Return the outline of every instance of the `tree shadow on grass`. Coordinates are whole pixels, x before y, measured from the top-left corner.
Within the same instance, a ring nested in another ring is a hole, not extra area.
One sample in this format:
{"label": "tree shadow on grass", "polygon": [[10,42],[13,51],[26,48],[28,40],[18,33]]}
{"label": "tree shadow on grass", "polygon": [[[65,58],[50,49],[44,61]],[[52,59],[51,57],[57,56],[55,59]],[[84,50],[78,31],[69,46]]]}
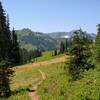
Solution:
{"label": "tree shadow on grass", "polygon": [[14,95],[19,94],[25,92],[35,92],[35,90],[34,89],[26,88],[20,88],[20,89],[12,91],[12,94],[10,95]]}

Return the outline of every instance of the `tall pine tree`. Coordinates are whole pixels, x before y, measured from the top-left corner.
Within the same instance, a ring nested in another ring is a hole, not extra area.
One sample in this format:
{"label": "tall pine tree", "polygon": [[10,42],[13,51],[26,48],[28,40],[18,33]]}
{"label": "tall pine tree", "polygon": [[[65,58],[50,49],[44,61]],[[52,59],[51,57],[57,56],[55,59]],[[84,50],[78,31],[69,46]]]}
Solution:
{"label": "tall pine tree", "polygon": [[13,64],[19,64],[20,62],[20,56],[19,49],[19,45],[17,41],[17,36],[15,31],[13,27],[12,34],[12,44],[11,57]]}
{"label": "tall pine tree", "polygon": [[[100,67],[100,24],[97,25],[98,29],[96,30],[98,30],[96,38],[95,46],[96,46],[95,56],[96,64]],[[99,68],[99,69],[100,69],[100,68]]]}
{"label": "tall pine tree", "polygon": [[67,53],[69,49],[69,42],[67,38],[65,41],[65,47]]}
{"label": "tall pine tree", "polygon": [[84,32],[80,29],[80,30],[75,31],[72,38],[72,42],[71,53],[71,58],[69,66],[69,73],[72,77],[73,80],[75,80],[79,78],[81,72],[85,70],[87,70],[92,67],[94,67],[91,63],[89,59],[91,55],[91,52],[89,47],[90,43],[89,45],[89,40],[86,33]]}
{"label": "tall pine tree", "polygon": [[11,70],[10,65],[10,61],[9,57],[11,48],[10,49],[11,45],[11,39],[10,35],[11,36],[9,28],[9,20],[6,19],[6,16],[2,6],[2,4],[0,1],[0,97],[6,97],[10,95],[11,94],[10,85],[9,86],[10,82],[9,78],[13,71]]}
{"label": "tall pine tree", "polygon": [[60,53],[64,53],[65,51],[65,46],[63,42],[61,40],[60,47]]}

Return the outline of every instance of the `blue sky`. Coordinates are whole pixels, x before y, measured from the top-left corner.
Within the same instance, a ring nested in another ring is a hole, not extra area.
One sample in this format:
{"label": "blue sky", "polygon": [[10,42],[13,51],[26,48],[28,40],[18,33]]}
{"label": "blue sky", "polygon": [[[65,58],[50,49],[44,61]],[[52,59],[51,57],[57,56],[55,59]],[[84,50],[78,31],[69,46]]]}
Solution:
{"label": "blue sky", "polygon": [[78,28],[81,27],[85,30],[83,31],[92,32],[96,33],[96,26],[99,22],[100,24],[100,0],[1,0],[3,4],[4,8],[8,14],[9,14],[11,27],[13,27],[13,26],[17,29],[28,28],[32,29],[34,31],[47,32],[66,31],[70,31]]}

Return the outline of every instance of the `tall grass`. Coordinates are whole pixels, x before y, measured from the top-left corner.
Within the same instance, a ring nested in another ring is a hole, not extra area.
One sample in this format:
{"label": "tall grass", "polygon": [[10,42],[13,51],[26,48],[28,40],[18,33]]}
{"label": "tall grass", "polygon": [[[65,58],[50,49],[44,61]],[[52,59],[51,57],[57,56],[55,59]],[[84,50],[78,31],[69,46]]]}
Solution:
{"label": "tall grass", "polygon": [[[40,100],[100,100],[100,74],[98,70],[96,69],[91,69],[88,71],[84,72],[83,76],[84,77],[79,80],[73,82],[69,81],[70,78],[68,74],[66,74],[64,70],[62,70],[58,69],[60,70],[59,73],[56,74],[51,76],[52,77],[47,78],[47,80],[42,83],[38,88],[38,95],[40,96]],[[62,64],[61,66],[63,66]],[[60,66],[59,68],[61,68]]]}
{"label": "tall grass", "polygon": [[9,99],[8,97],[8,100],[29,100],[28,91],[29,93],[28,89],[30,89],[35,85],[41,81],[42,81],[42,77],[40,72],[39,71],[39,70],[43,71],[46,75],[48,77],[53,76],[55,73],[55,75],[60,72],[63,68],[64,67],[60,68],[61,67],[63,63],[57,63],[55,64],[48,65],[44,66],[30,67],[28,67],[28,66],[24,68],[25,67],[21,68],[17,68],[15,69],[15,73],[13,77],[11,78],[12,82],[11,83],[12,95]]}

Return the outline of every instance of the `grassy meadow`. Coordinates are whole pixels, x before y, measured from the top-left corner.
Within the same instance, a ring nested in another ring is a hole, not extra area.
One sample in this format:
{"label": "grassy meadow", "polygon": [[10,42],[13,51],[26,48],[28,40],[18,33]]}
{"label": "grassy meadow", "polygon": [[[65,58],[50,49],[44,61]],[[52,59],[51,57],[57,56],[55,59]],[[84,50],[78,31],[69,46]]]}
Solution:
{"label": "grassy meadow", "polygon": [[[13,76],[11,78],[12,81],[11,82],[12,96],[7,99],[8,100],[30,100],[29,95],[28,97],[29,89],[30,89],[34,86],[40,82],[43,82],[38,86],[37,91],[38,95],[40,100],[100,100],[100,75],[98,70],[96,69],[94,70],[92,69],[83,73],[83,78],[80,79],[80,80],[72,82],[69,81],[70,79],[68,72],[67,65],[64,61],[58,63],[45,65],[32,66],[32,64],[28,64],[17,67],[14,68],[15,72]],[[37,62],[41,62],[46,60],[50,61],[50,59],[55,60],[55,58],[59,58],[64,56],[66,55],[61,55],[54,57],[51,56],[52,53],[50,52],[45,52],[42,57],[37,58]],[[41,70],[46,75],[46,79],[44,80],[43,80],[40,72],[38,71]],[[68,58],[66,56],[66,62],[68,62]],[[1,99],[4,100],[6,99]]]}
{"label": "grassy meadow", "polygon": [[14,93],[15,94],[11,96],[8,100],[24,100],[22,99],[26,100],[30,100],[28,96],[28,92],[27,89],[31,89],[32,87],[33,86],[39,82],[40,81],[42,81],[42,78],[40,73],[39,70],[43,71],[46,75],[48,77],[55,75],[59,73],[63,70],[63,66],[62,64],[64,63],[56,63],[58,64],[53,64],[45,66],[41,66],[32,68],[32,67],[28,69],[29,68],[25,69],[27,68],[20,70],[21,69],[16,69],[15,75],[12,77],[12,82],[11,86],[12,90]]}
{"label": "grassy meadow", "polygon": [[[64,54],[58,54],[57,56],[53,56],[54,51],[46,51],[42,53],[42,56],[36,58],[31,60],[32,61],[28,61],[28,63],[38,62],[47,60],[51,60],[49,59],[60,57],[66,55]],[[58,50],[57,52],[59,52]]]}
{"label": "grassy meadow", "polygon": [[43,82],[38,88],[38,95],[40,96],[40,100],[100,100],[100,76],[99,71],[95,70],[91,70],[87,72],[84,72],[84,76],[82,77],[85,77],[77,81],[73,82],[69,82],[70,76],[69,78],[68,73],[66,76],[66,72],[65,74],[64,70],[60,70],[62,71],[60,72],[59,73],[52,76],[46,79],[47,80]]}
{"label": "grassy meadow", "polygon": [[[11,84],[12,96],[7,99],[8,100],[30,100],[29,96],[28,95],[29,89],[32,89],[33,86],[37,84],[43,80],[40,72],[38,71],[40,70],[45,73],[45,74],[47,78],[55,75],[59,73],[63,70],[64,65],[63,60],[61,63],[57,63],[48,65],[41,65],[41,64],[35,67],[36,66],[32,66],[29,64],[22,65],[22,67],[20,66],[14,68],[15,73],[14,74],[11,78],[12,82],[11,80]],[[52,52],[48,51],[49,52],[44,52],[42,57],[38,57],[36,62],[33,63],[45,61],[49,61],[53,59],[65,56],[64,54],[59,55],[55,57],[53,55],[52,57]]]}

